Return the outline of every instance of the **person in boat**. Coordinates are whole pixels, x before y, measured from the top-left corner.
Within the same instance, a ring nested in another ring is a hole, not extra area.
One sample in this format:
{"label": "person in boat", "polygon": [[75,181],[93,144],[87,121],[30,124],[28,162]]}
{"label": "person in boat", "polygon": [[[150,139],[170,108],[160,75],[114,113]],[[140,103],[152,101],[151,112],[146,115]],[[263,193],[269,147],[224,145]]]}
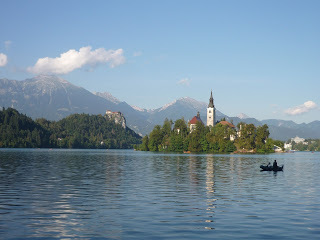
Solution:
{"label": "person in boat", "polygon": [[277,162],[278,161],[274,160],[273,165],[273,169],[277,169],[278,167]]}

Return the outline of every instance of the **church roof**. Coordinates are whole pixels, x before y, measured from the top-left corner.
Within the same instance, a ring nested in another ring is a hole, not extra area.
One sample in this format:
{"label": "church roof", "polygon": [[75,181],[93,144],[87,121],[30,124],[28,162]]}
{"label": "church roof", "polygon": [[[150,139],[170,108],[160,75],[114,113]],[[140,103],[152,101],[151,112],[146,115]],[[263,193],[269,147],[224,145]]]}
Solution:
{"label": "church roof", "polygon": [[213,100],[212,91],[211,89],[211,96],[210,96],[208,108],[214,108]]}
{"label": "church roof", "polygon": [[189,122],[189,124],[196,124],[199,120],[203,125],[203,123],[200,117],[196,116],[194,116]]}
{"label": "church roof", "polygon": [[227,121],[220,121],[219,124],[224,125],[226,125],[232,128],[235,128],[235,126],[231,123]]}

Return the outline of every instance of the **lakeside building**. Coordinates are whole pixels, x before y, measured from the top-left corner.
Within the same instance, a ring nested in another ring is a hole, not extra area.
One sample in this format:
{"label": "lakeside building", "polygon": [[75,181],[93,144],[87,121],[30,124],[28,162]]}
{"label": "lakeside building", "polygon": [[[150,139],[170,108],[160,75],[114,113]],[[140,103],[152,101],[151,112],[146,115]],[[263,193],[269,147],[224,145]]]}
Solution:
{"label": "lakeside building", "polygon": [[189,124],[190,134],[196,127],[197,122],[201,122],[203,125],[203,123],[200,117],[200,113],[198,112],[196,116],[195,116],[189,121],[188,126]]}
{"label": "lakeside building", "polygon": [[216,124],[220,124],[224,126],[228,126],[230,128],[234,129],[236,133],[236,135],[231,134],[229,137],[230,141],[234,141],[236,138],[237,133],[236,128],[233,124],[229,122],[224,120],[225,121],[221,121]]}
{"label": "lakeside building", "polygon": [[309,144],[307,142],[306,143],[304,138],[301,138],[297,136],[295,138],[291,138],[291,142],[295,141],[293,142],[297,143],[301,143],[305,145]]}
{"label": "lakeside building", "polygon": [[308,141],[307,143],[306,140],[303,138],[301,138],[297,136],[293,138],[291,138],[289,142],[284,144],[284,148],[287,150],[291,150],[292,148],[292,143],[294,142],[298,144],[301,143],[305,145],[308,145]]}
{"label": "lakeside building", "polygon": [[216,121],[216,117],[215,108],[213,101],[212,90],[211,91],[211,95],[209,101],[209,103],[207,109],[207,126],[211,126],[211,127],[215,126]]}

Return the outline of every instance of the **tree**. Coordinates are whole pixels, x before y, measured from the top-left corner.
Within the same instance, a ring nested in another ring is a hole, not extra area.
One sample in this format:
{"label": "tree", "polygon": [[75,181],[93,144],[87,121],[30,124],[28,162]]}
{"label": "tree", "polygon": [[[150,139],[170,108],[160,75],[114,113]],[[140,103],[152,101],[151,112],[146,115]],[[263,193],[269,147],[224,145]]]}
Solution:
{"label": "tree", "polygon": [[188,133],[188,128],[186,123],[184,119],[182,118],[177,120],[176,120],[174,124],[174,131],[179,134],[183,136],[184,137],[186,137]]}
{"label": "tree", "polygon": [[166,118],[163,124],[162,129],[162,134],[165,136],[170,136],[171,132],[171,127],[173,123],[172,124],[172,120],[169,120]]}
{"label": "tree", "polygon": [[209,129],[204,126],[202,122],[198,121],[196,124],[196,128],[189,134],[189,143],[188,150],[192,152],[198,152],[207,151],[209,147],[208,144],[208,143],[205,137]]}
{"label": "tree", "polygon": [[230,137],[231,135],[235,135],[236,133],[234,129],[227,125],[218,124],[213,127],[209,133],[207,133],[206,138],[209,143],[209,151],[214,152],[232,152],[236,150],[236,148],[233,143],[233,142],[230,141]]}
{"label": "tree", "polygon": [[153,130],[150,134],[149,138],[149,142],[148,147],[150,151],[159,151],[159,146],[161,149],[161,145],[163,138],[163,133],[160,125],[156,125]]}
{"label": "tree", "polygon": [[162,150],[167,150],[170,144],[171,127],[173,123],[171,122],[173,121],[169,120],[166,118],[162,127],[162,130],[161,128],[163,138],[161,143],[162,145],[162,147],[158,150],[164,151]]}
{"label": "tree", "polygon": [[148,135],[144,136],[142,139],[142,143],[140,149],[142,151],[149,151],[148,144],[149,144],[149,140]]}
{"label": "tree", "polygon": [[239,148],[242,149],[251,150],[255,149],[255,145],[256,129],[254,125],[252,124],[246,124],[240,123],[239,122],[238,127],[240,130],[240,138],[239,136],[236,142]]}
{"label": "tree", "polygon": [[257,152],[266,152],[267,150],[265,146],[266,146],[266,141],[268,138],[270,133],[269,132],[268,127],[265,123],[263,126],[258,126],[256,129],[255,145],[256,147]]}

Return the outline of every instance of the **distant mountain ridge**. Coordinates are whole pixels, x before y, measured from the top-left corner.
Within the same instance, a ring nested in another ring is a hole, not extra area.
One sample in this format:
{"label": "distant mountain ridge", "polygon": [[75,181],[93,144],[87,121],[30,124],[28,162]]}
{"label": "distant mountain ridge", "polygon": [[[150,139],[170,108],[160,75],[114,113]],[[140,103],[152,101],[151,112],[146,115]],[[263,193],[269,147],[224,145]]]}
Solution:
{"label": "distant mountain ridge", "polygon": [[121,101],[110,94],[111,93],[105,92],[93,92],[94,95],[95,93],[95,95],[103,98],[116,104],[119,104]]}
{"label": "distant mountain ridge", "polygon": [[254,118],[241,119],[238,117],[228,117],[227,120],[232,121],[236,125],[241,122],[250,123],[255,124],[253,125],[260,126],[266,123],[269,127],[270,136],[274,139],[285,141],[291,138],[298,136],[307,139],[309,138],[314,139],[320,139],[320,121],[317,120],[307,124],[306,123],[298,124],[291,121],[272,119],[264,120],[260,121]]}
{"label": "distant mountain ridge", "polygon": [[[136,116],[136,111],[127,104],[123,102],[118,102],[113,99],[106,99],[106,95],[102,97],[96,95],[83,88],[76,86],[61,78],[54,76],[41,75],[36,77],[22,81],[4,79],[0,79],[0,106],[5,107],[12,107],[16,109],[20,112],[26,114],[34,119],[39,118],[45,118],[49,120],[59,120],[69,115],[76,113],[101,114],[104,115],[106,110],[117,111],[121,111],[126,117],[128,126],[137,132],[137,133],[146,131],[144,128],[148,129],[149,123],[145,121],[143,117]],[[135,125],[138,120],[138,126]]]}
{"label": "distant mountain ridge", "polygon": [[83,113],[96,114],[103,113],[103,109],[105,112],[105,106],[108,105],[111,109],[115,109],[115,104],[104,99],[96,96],[83,88],[74,85],[65,80],[55,76],[40,75],[31,79],[27,79],[23,81],[0,79],[0,105],[4,107],[12,107],[16,109],[20,112],[24,113],[33,118],[39,118],[44,117],[50,120],[58,120],[71,114],[76,113]]}
{"label": "distant mountain ridge", "polygon": [[[198,101],[189,97],[180,98],[156,109],[142,109],[136,106],[131,106],[127,103],[116,98],[107,92],[101,93],[92,93],[85,89],[74,85],[63,79],[55,76],[40,75],[36,77],[22,81],[4,79],[0,79],[0,106],[5,107],[12,107],[25,114],[33,118],[45,118],[49,120],[59,120],[73,113],[105,114],[106,110],[119,111],[123,113],[126,119],[128,127],[142,135],[148,134],[156,124],[162,125],[164,120],[167,118],[174,121],[182,117],[187,121],[191,119],[199,110],[201,119],[206,123],[206,113],[207,103]],[[320,121],[315,121],[308,124],[298,124],[290,121],[271,119],[260,121],[254,118],[251,118],[242,113],[237,117],[229,117],[216,109],[217,120],[224,118],[231,121],[236,125],[240,122],[253,123],[257,125],[267,124],[269,126],[270,136],[275,139],[284,140],[297,136],[305,138],[320,138]]]}

